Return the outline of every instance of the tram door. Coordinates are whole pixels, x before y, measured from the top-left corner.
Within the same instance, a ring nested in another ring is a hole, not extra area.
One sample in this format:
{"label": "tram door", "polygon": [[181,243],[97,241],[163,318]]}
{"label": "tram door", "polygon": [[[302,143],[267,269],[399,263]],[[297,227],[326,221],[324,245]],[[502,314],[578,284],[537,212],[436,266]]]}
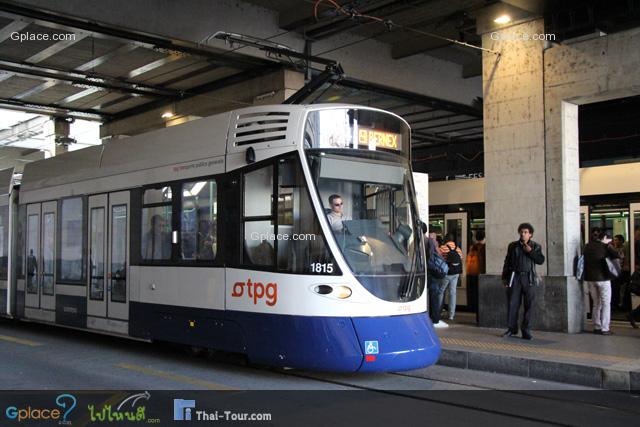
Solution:
{"label": "tram door", "polygon": [[[25,306],[28,310],[27,317],[33,317],[46,320],[55,320],[55,276],[56,242],[56,227],[57,201],[32,204],[27,206],[26,249],[26,283]],[[48,311],[48,315],[44,316],[33,311],[33,309]]]}
{"label": "tram door", "polygon": [[89,198],[88,220],[89,240],[88,268],[87,305],[87,327],[123,333],[127,333],[126,322],[129,316],[129,292],[128,285],[129,255],[128,251],[130,228],[129,222],[130,202],[130,196],[128,191],[97,195]]}
{"label": "tram door", "polygon": [[460,212],[458,213],[446,213],[444,216],[444,237],[449,233],[453,233],[455,236],[457,245],[460,249],[463,255],[463,271],[458,282],[457,305],[467,305],[466,296],[466,272],[464,266],[467,253],[468,216],[467,212]]}

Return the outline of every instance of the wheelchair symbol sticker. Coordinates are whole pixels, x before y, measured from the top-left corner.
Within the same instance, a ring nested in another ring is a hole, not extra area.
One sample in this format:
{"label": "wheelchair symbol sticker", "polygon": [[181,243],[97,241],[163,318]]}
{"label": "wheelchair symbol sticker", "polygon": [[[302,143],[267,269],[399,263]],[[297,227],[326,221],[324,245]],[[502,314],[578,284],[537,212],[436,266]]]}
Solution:
{"label": "wheelchair symbol sticker", "polygon": [[378,341],[365,341],[365,354],[378,354],[379,350]]}

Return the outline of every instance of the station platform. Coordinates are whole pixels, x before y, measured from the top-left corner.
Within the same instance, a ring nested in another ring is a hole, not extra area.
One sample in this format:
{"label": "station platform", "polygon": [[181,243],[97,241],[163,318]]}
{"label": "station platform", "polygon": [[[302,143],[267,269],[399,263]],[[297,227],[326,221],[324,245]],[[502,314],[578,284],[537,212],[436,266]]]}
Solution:
{"label": "station platform", "polygon": [[467,313],[457,313],[457,320],[448,322],[449,327],[436,330],[442,345],[442,353],[438,364],[452,367],[507,374],[612,390],[633,391],[640,391],[640,329],[633,329],[628,322],[612,322],[612,331],[614,335],[604,336],[586,332],[578,334],[532,331],[534,339],[530,341],[516,337],[504,338],[500,335],[507,329],[480,328],[474,325],[475,315]]}

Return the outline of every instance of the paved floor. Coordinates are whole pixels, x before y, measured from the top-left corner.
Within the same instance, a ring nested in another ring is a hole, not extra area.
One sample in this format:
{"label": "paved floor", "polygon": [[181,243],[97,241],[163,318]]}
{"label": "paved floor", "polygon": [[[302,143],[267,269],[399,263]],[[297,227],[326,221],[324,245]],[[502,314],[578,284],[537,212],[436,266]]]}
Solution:
{"label": "paved floor", "polygon": [[587,332],[576,334],[571,334],[551,332],[533,331],[534,339],[529,341],[516,337],[502,338],[503,329],[475,327],[471,322],[472,317],[468,314],[462,313],[458,320],[449,323],[450,327],[437,330],[443,345],[447,348],[467,348],[481,351],[485,350],[512,355],[517,353],[533,355],[542,359],[557,360],[564,360],[601,366],[607,366],[620,363],[640,363],[640,330],[631,328],[628,322],[614,322],[612,329],[616,335],[604,336]]}
{"label": "paved floor", "polygon": [[[333,374],[260,368],[243,365],[229,356],[199,357],[188,354],[183,347],[135,341],[49,326],[0,320],[0,389],[11,390],[11,400],[20,395],[17,390],[62,390],[73,393],[80,399],[96,400],[111,405],[128,399],[126,390],[148,391],[161,406],[158,411],[148,408],[153,420],[171,420],[170,407],[173,398],[197,398],[199,408],[205,407],[205,396],[212,399],[211,408],[226,408],[238,403],[250,403],[249,409],[263,408],[275,414],[280,425],[351,425],[355,422],[374,419],[376,425],[422,425],[429,424],[507,426],[550,425],[628,425],[640,417],[633,395],[522,377],[438,366],[402,373],[370,374]],[[82,417],[74,425],[90,425],[85,404]],[[112,390],[112,395],[97,399],[100,392],[88,390]],[[205,395],[189,390],[217,390],[230,392],[222,394],[208,391]],[[267,394],[245,390],[270,390]],[[455,334],[463,329],[453,327],[450,332]]]}
{"label": "paved floor", "polygon": [[626,322],[616,322],[611,326],[616,335],[604,336],[586,332],[578,334],[533,331],[534,339],[530,341],[516,337],[502,338],[503,329],[481,328],[474,325],[474,316],[462,312],[448,328],[436,329],[442,344],[443,351],[438,363],[448,366],[548,380],[621,391],[640,390],[640,330],[634,329]]}
{"label": "paved floor", "polygon": [[0,349],[4,362],[0,366],[0,389],[186,389],[209,390],[328,390],[360,388],[390,390],[471,390],[494,389],[517,390],[572,390],[589,388],[514,376],[479,372],[472,374],[465,370],[442,366],[435,366],[402,374],[324,374],[296,371],[283,371],[245,366],[227,355],[210,357],[196,357],[187,353],[183,347],[142,342],[37,324],[0,321]]}

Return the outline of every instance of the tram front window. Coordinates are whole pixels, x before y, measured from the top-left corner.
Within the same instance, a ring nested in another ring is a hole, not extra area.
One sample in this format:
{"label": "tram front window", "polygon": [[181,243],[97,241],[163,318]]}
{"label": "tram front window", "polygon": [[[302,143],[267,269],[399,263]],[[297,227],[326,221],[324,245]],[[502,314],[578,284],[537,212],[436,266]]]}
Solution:
{"label": "tram front window", "polygon": [[424,265],[421,233],[415,217],[416,207],[410,184],[410,171],[404,162],[395,156],[382,156],[389,159],[394,158],[395,162],[362,158],[335,152],[308,150],[309,161],[316,185],[323,203],[324,210],[336,241],[344,257],[356,277],[368,290],[381,299],[398,302],[415,300],[421,295],[424,288]]}

